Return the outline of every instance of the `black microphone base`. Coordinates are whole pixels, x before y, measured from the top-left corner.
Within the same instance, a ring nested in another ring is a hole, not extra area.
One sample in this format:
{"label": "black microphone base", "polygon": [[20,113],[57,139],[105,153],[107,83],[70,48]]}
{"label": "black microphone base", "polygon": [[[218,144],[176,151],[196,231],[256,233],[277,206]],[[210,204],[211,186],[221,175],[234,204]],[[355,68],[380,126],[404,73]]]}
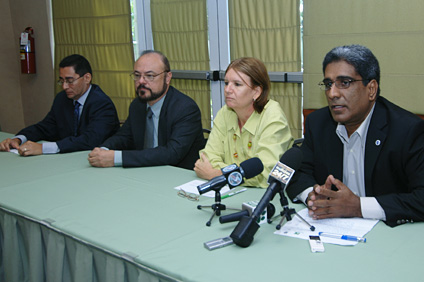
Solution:
{"label": "black microphone base", "polygon": [[249,211],[247,210],[242,210],[242,211],[235,213],[227,215],[221,216],[219,219],[220,223],[225,223],[232,222],[240,220],[243,216],[249,216]]}
{"label": "black microphone base", "polygon": [[235,244],[242,247],[248,247],[252,242],[254,238],[255,233],[256,233],[260,226],[257,222],[257,218],[253,217],[243,216],[238,224],[230,235],[230,236]]}

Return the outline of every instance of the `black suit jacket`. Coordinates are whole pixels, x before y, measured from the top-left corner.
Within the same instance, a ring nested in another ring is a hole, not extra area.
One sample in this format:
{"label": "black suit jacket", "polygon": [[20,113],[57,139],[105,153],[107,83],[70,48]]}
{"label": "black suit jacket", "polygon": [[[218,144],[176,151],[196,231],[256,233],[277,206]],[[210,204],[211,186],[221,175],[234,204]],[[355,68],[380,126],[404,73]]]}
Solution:
{"label": "black suit jacket", "polygon": [[[374,196],[386,213],[386,225],[395,226],[407,222],[424,220],[424,121],[413,114],[393,104],[382,97],[378,97],[370,123],[366,139],[364,171],[366,196]],[[303,160],[301,168],[296,173],[291,183],[286,190],[292,200],[301,192],[315,184],[323,185],[328,175],[332,174],[335,178],[343,180],[343,145],[336,133],[337,124],[333,119],[327,106],[310,114],[306,120],[304,141],[301,147],[303,154]]]}
{"label": "black suit jacket", "polygon": [[198,153],[204,146],[205,141],[202,133],[201,116],[200,111],[196,103],[190,98],[171,86],[168,91],[161,109],[158,128],[158,147],[149,149],[144,149],[144,137],[146,117],[146,103],[141,101],[138,97],[133,100],[129,109],[129,115],[126,121],[117,133],[105,141],[101,146],[111,149],[118,150],[122,150],[122,161],[124,167],[138,167],[147,166],[170,165],[176,166],[188,169],[193,169],[195,161],[199,158]]}
{"label": "black suit jacket", "polygon": [[80,118],[78,132],[77,136],[73,136],[73,119],[74,107],[72,99],[67,98],[65,91],[62,91],[56,95],[51,109],[47,115],[43,120],[20,131],[17,135],[24,135],[28,140],[36,142],[42,140],[56,142],[59,148],[61,153],[86,150],[91,150],[95,147],[100,145],[104,140],[115,133],[119,127],[119,121],[115,107],[110,98],[98,86],[93,83],[84,105]]}

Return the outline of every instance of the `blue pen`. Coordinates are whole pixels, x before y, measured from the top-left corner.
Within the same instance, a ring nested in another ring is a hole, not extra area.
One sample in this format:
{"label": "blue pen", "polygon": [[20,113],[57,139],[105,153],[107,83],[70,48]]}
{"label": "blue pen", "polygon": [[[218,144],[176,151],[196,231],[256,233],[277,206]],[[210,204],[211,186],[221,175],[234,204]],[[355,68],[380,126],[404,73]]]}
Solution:
{"label": "blue pen", "polygon": [[361,242],[365,243],[366,242],[366,238],[349,235],[332,234],[332,233],[319,232],[319,236],[327,237],[332,238],[345,240]]}

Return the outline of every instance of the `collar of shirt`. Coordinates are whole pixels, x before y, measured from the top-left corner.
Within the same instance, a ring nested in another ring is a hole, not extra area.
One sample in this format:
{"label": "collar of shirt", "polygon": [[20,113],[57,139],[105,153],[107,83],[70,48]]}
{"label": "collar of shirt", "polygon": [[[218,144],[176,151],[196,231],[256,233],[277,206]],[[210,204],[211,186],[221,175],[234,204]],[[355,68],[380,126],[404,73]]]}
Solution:
{"label": "collar of shirt", "polygon": [[[255,135],[256,131],[257,128],[260,122],[261,114],[255,111],[253,111],[253,112],[244,125],[242,129],[243,132],[243,129],[247,131],[252,135]],[[238,123],[238,119],[237,114],[233,111],[231,109],[231,118],[228,122],[232,125],[228,127],[229,131],[233,130],[238,136],[240,132],[240,131]]]}
{"label": "collar of shirt", "polygon": [[260,122],[260,118],[261,116],[258,112],[254,111],[249,118],[245,124],[243,128],[250,133],[250,134],[255,135],[256,130]]}
{"label": "collar of shirt", "polygon": [[[84,104],[92,87],[91,83],[87,91],[77,100],[80,104],[82,106],[84,106]],[[75,106],[75,101],[73,103]]]}
{"label": "collar of shirt", "polygon": [[[366,118],[358,128],[352,135],[351,137],[355,134],[357,134],[361,140],[361,144],[363,149],[365,146],[366,137],[370,122],[375,106],[375,104],[374,104],[370,112],[367,116]],[[347,131],[344,125],[338,123],[338,125],[336,129],[336,133],[342,142],[344,144],[348,143],[350,138],[348,136]]]}
{"label": "collar of shirt", "polygon": [[151,108],[153,115],[153,117],[158,119],[160,115],[161,109],[163,105],[166,95],[164,95],[161,99],[151,106],[148,103],[146,109]]}

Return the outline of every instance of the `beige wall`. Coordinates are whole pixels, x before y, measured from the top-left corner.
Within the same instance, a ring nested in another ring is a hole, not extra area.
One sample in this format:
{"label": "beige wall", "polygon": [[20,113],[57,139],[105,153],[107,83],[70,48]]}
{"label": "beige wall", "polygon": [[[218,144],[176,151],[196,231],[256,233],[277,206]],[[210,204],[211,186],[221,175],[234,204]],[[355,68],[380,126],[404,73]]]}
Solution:
{"label": "beige wall", "polygon": [[[0,0],[0,32],[1,36],[0,43],[0,123],[1,130],[6,132],[15,133],[24,127],[39,121],[46,115],[50,108],[54,97],[54,84],[55,80],[52,59],[50,43],[49,18],[47,2],[50,0]],[[20,33],[28,26],[33,27],[34,31],[37,74],[21,74],[20,68],[19,45],[19,41]]]}
{"label": "beige wall", "polygon": [[399,106],[417,114],[424,114],[424,105],[422,92],[424,77],[424,56],[422,56],[424,43],[424,19],[422,15],[424,8],[424,1],[420,0],[401,1],[397,0],[352,0],[304,0],[304,108],[309,109],[315,109],[328,105],[324,93],[316,85],[323,79],[322,68],[322,61],[326,53],[336,46],[352,44],[359,44],[367,46],[378,59],[381,71],[381,95]]}

